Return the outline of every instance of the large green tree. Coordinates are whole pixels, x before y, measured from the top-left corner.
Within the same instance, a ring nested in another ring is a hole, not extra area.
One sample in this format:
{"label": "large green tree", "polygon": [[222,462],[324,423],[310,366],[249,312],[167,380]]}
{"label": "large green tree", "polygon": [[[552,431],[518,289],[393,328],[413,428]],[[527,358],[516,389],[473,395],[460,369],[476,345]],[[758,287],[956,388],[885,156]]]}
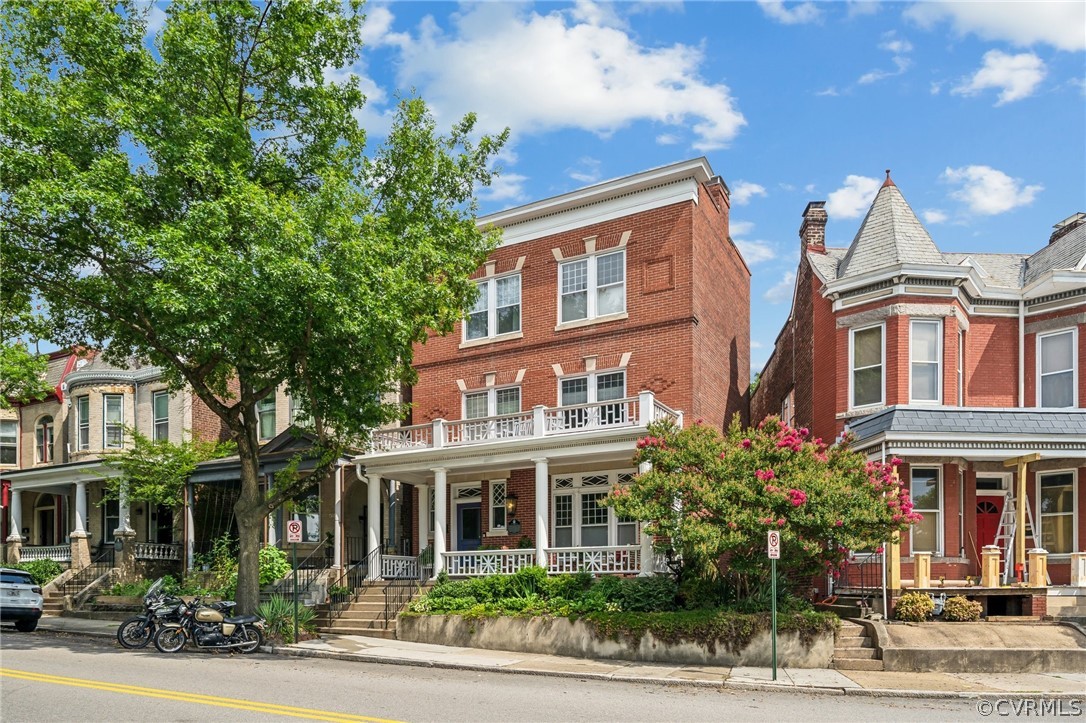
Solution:
{"label": "large green tree", "polygon": [[112,362],[132,356],[161,367],[174,388],[189,387],[232,432],[242,462],[241,491],[236,510],[240,539],[238,606],[252,612],[258,600],[258,555],[263,519],[308,481],[287,482],[263,493],[258,483],[258,401],[284,383],[326,447],[336,448],[402,413],[383,395],[411,377],[412,346],[431,332],[448,332],[474,295],[469,276],[496,244],[496,235],[476,229],[474,190],[491,181],[490,163],[506,138],[477,134],[470,115],[442,135],[421,99],[404,99],[384,144],[370,152],[357,118],[365,99],[349,71],[360,48],[361,7],[336,0],[261,3],[256,0],[181,0],[168,6],[165,24],[150,38],[145,4],[134,2],[8,0],[2,6],[4,60],[0,63],[4,283],[21,284],[47,302],[54,342],[97,344]]}

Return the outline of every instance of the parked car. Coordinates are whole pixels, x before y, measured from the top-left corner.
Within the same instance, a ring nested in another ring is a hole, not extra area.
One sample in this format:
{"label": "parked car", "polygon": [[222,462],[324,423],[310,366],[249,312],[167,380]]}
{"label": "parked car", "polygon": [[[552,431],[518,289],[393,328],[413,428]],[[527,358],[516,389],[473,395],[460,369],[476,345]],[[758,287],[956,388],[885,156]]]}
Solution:
{"label": "parked car", "polygon": [[13,622],[18,630],[24,632],[31,632],[35,630],[43,611],[43,603],[42,590],[29,573],[24,571],[0,567],[0,622]]}

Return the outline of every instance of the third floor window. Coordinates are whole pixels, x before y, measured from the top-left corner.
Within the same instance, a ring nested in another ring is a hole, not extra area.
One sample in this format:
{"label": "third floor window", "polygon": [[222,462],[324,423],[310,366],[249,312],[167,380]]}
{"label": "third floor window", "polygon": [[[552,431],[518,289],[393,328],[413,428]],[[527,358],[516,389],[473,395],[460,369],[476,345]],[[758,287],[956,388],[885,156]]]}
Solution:
{"label": "third floor window", "polygon": [[560,264],[559,283],[560,299],[559,322],[564,323],[623,313],[626,309],[625,264],[625,250],[591,256]]}
{"label": "third floor window", "polygon": [[1076,329],[1070,329],[1038,336],[1038,406],[1058,408],[1076,406],[1077,393],[1076,368]]}
{"label": "third floor window", "polygon": [[123,444],[123,395],[103,394],[104,413],[103,436],[104,441],[103,448],[121,448]]}
{"label": "third floor window", "polygon": [[169,436],[169,393],[165,391],[154,392],[152,399],[153,413],[153,436],[154,440],[168,440]]}
{"label": "third floor window", "polygon": [[276,399],[274,391],[263,399],[258,402],[257,407],[257,413],[259,425],[259,436],[260,440],[268,440],[275,436],[276,431]]}
{"label": "third floor window", "polygon": [[465,325],[465,340],[472,340],[489,338],[519,332],[521,328],[521,278],[519,274],[478,282],[479,292],[475,304],[468,313]]}
{"label": "third floor window", "polygon": [[81,396],[76,399],[77,442],[77,449],[81,451],[89,449],[90,442],[89,438],[90,426],[89,396]]}

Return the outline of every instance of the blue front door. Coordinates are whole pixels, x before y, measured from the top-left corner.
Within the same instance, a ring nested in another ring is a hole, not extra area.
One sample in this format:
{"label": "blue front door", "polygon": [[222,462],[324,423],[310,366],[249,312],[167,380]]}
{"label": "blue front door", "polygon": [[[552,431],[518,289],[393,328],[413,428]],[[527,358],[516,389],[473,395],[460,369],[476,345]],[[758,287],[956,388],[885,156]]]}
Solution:
{"label": "blue front door", "polygon": [[477,502],[457,505],[457,542],[456,551],[468,551],[477,550],[481,543],[482,533],[481,504]]}

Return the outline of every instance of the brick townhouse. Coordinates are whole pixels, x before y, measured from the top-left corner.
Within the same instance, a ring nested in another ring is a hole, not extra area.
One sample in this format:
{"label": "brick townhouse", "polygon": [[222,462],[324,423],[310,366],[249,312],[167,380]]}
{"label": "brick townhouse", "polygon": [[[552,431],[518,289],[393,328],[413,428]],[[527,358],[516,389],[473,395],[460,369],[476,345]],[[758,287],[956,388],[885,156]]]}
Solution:
{"label": "brick townhouse", "polygon": [[[664,418],[724,427],[736,413],[746,420],[749,367],[749,271],[728,233],[729,191],[703,157],[639,173],[479,218],[480,225],[500,227],[504,240],[475,274],[480,297],[453,333],[418,346],[414,361],[419,380],[409,392],[414,407],[407,426],[374,432],[371,449],[354,460],[374,490],[386,479],[399,484],[405,544],[414,554],[432,547],[435,570],[461,576],[510,571],[536,563],[552,570],[637,573],[651,570],[651,544],[635,523],[598,504],[614,484],[626,484],[637,471],[632,463],[636,440],[651,421]],[[370,530],[371,548],[378,531]]]}
{"label": "brick townhouse", "polygon": [[808,203],[800,229],[801,252],[791,313],[780,333],[751,404],[752,420],[774,414],[829,441],[848,431],[854,436],[853,446],[875,459],[901,458],[900,470],[924,519],[902,538],[900,575],[908,585],[933,579],[959,580],[980,575],[984,547],[998,547],[1003,582],[1014,582],[1019,563],[1028,576],[1027,549],[1047,549],[1048,576],[1053,584],[1086,583],[1086,517],[1086,386],[1082,362],[1086,352],[1086,216],[1079,213],[1058,224],[1047,243],[1028,243],[1027,253],[942,252],[917,218],[888,174],[849,248],[826,247],[824,202]]}

